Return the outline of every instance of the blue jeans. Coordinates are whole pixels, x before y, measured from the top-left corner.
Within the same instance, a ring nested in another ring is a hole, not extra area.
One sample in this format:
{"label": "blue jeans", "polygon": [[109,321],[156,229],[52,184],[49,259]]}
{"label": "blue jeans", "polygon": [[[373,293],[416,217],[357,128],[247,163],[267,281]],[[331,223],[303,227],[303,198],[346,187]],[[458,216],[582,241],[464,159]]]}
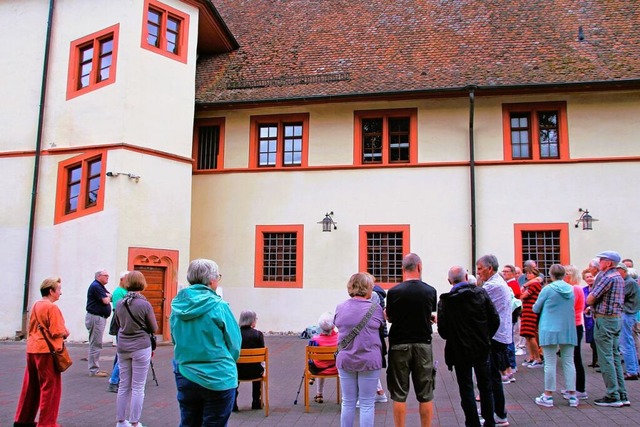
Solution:
{"label": "blue jeans", "polygon": [[622,316],[622,329],[621,333],[620,346],[622,350],[627,374],[632,375],[638,375],[638,356],[637,356],[634,338],[634,331],[633,329],[636,322],[636,315],[623,313]]}
{"label": "blue jeans", "polygon": [[180,412],[181,418],[180,427],[225,427],[231,414],[235,399],[236,389],[234,388],[226,390],[216,391],[205,388],[189,380],[181,375],[177,367],[174,371],[177,389],[177,398],[180,408]]}
{"label": "blue jeans", "polygon": [[[118,360],[118,355],[116,351],[116,353],[111,376],[109,380],[110,385],[111,384],[119,384],[120,378],[120,372]],[[116,342],[116,348],[118,340],[117,335],[115,336]]]}
{"label": "blue jeans", "polygon": [[598,356],[598,359],[606,389],[606,396],[613,399],[620,400],[622,394],[627,395],[619,351],[619,340],[622,322],[620,317],[611,318],[605,317],[598,317],[595,319],[594,334]]}
{"label": "blue jeans", "polygon": [[370,371],[352,372],[338,369],[342,393],[341,416],[341,427],[352,427],[355,419],[356,400],[359,400],[360,408],[360,421],[359,425],[362,427],[372,427],[374,424],[374,416],[375,414],[374,401],[376,393],[378,380],[380,375],[380,369]]}
{"label": "blue jeans", "polygon": [[462,408],[465,415],[465,427],[480,427],[480,422],[476,406],[472,370],[475,372],[480,397],[482,417],[486,420],[484,426],[491,427],[495,426],[494,415],[494,407],[493,396],[490,377],[490,370],[489,355],[479,358],[467,364],[455,364],[455,370],[456,378],[459,390]]}

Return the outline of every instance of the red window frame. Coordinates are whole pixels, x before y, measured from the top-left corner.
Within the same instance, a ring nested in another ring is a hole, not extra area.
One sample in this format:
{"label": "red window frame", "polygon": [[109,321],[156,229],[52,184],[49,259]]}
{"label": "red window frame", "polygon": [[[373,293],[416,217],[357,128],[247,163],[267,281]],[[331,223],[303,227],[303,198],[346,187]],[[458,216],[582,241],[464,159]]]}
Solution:
{"label": "red window frame", "polygon": [[[569,144],[566,102],[563,101],[559,102],[521,103],[507,104],[503,104],[502,108],[503,116],[503,146],[504,160],[511,162],[522,162],[541,161],[546,162],[563,161],[569,159]],[[538,115],[543,112],[549,112],[551,111],[557,112],[558,152],[558,157],[541,157],[540,152],[540,125]],[[527,114],[529,118],[528,126],[530,153],[528,158],[513,157],[512,150],[511,115],[515,113]]]}
{"label": "red window frame", "polygon": [[[365,166],[394,165],[398,166],[417,163],[418,158],[417,129],[417,109],[413,108],[407,109],[373,110],[354,111],[354,164]],[[390,142],[389,119],[405,117],[409,119],[409,157],[408,161],[390,161]],[[372,119],[377,118],[382,119],[382,158],[380,162],[372,163],[362,161],[364,153],[362,123],[364,119]]]}
{"label": "red window frame", "polygon": [[[565,265],[570,263],[569,229],[568,223],[518,223],[514,225],[514,231],[515,263],[518,264],[523,258],[522,232],[530,231],[534,232],[555,231],[559,231],[560,259],[560,264]],[[542,269],[542,260],[535,260],[539,265]]]}
{"label": "red window frame", "polygon": [[[58,164],[57,186],[54,225],[104,210],[104,202],[106,167],[106,150],[94,150],[63,161]],[[94,202],[89,199],[89,185],[97,180],[98,187]],[[97,161],[101,162],[99,171],[92,173],[90,165]],[[69,207],[71,199],[77,199],[75,210]],[[77,195],[73,195],[69,186],[78,187]],[[79,170],[79,176],[74,178],[73,171]]]}
{"label": "red window frame", "polygon": [[[359,271],[368,271],[368,260],[369,256],[368,249],[368,243],[367,239],[368,233],[402,233],[402,257],[410,252],[410,225],[406,224],[397,224],[393,225],[360,225],[359,230]],[[389,289],[399,282],[390,282],[380,281],[381,277],[376,277],[376,283],[385,289]]]}
{"label": "red window frame", "polygon": [[[266,115],[256,116],[252,116],[250,120],[250,144],[249,167],[251,168],[271,170],[276,169],[303,168],[308,166],[309,116],[308,112],[298,114]],[[284,159],[285,138],[284,131],[284,125],[298,124],[299,122],[302,126],[302,135],[301,160],[300,164],[286,165]],[[264,125],[273,125],[277,128],[277,132],[275,154],[275,165],[259,165],[260,158],[259,154],[260,150],[260,135],[259,128]]]}
{"label": "red window frame", "polygon": [[[194,172],[195,171],[220,170],[224,168],[224,146],[225,124],[225,118],[211,118],[209,119],[199,119],[195,121],[193,139],[193,144],[192,155],[194,160],[193,167]],[[200,130],[204,127],[218,127],[218,144],[216,158],[216,168],[200,168],[199,163],[201,152]]]}
{"label": "red window frame", "polygon": [[[142,48],[183,63],[187,63],[188,55],[189,15],[181,11],[156,0],[145,0],[143,12],[141,46]],[[157,23],[149,21],[149,11],[155,12],[159,18]],[[157,37],[149,32],[149,25],[157,29],[158,32]],[[177,23],[177,30],[170,25],[173,22]],[[150,44],[149,37],[155,38],[155,42]],[[176,37],[175,44],[171,39]],[[175,52],[172,51],[172,46],[175,46]]]}
{"label": "red window frame", "polygon": [[[66,99],[68,100],[93,91],[114,83],[116,79],[117,61],[119,41],[119,23],[112,26],[78,39],[71,42],[70,48],[69,65],[68,70]],[[90,72],[86,75],[88,80],[88,85],[81,87],[84,69],[83,65],[91,65]],[[110,55],[104,54],[101,49],[110,39],[112,46]],[[83,59],[83,52],[89,48],[93,49],[90,61]],[[106,78],[102,75],[101,70],[107,61],[109,61],[108,74]]]}
{"label": "red window frame", "polygon": [[[303,260],[304,238],[304,225],[256,225],[255,250],[255,287],[262,288],[302,288],[303,274]],[[266,233],[296,233],[296,244],[295,263],[296,272],[294,281],[286,281],[264,280],[264,238]]]}

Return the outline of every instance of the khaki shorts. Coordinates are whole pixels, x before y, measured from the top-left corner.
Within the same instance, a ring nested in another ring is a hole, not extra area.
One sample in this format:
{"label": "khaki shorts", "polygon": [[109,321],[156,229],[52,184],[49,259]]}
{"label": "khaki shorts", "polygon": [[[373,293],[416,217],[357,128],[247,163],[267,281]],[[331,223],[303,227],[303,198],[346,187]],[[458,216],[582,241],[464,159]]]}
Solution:
{"label": "khaki shorts", "polygon": [[433,366],[432,344],[414,343],[412,344],[398,344],[390,347],[388,356],[387,379],[387,386],[392,400],[396,402],[406,402],[410,386],[409,381],[409,376],[411,378],[418,402],[429,402],[433,400],[433,392],[435,388],[435,379],[436,371]]}

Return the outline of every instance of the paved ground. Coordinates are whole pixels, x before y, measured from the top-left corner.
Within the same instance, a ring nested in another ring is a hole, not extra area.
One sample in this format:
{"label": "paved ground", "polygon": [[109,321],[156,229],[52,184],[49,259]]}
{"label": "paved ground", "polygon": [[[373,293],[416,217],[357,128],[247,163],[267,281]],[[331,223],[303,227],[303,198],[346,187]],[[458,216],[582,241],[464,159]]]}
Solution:
{"label": "paved ground", "polygon": [[[335,382],[328,379],[325,389],[325,404],[312,403],[310,413],[304,413],[304,390],[297,394],[303,372],[305,340],[287,336],[268,336],[265,341],[270,350],[270,415],[265,419],[263,411],[250,411],[250,384],[242,383],[240,390],[240,412],[232,414],[229,425],[233,426],[340,426],[340,410],[335,401]],[[543,370],[521,368],[516,376],[517,382],[504,386],[511,426],[626,426],[640,425],[640,381],[627,382],[632,406],[618,409],[593,406],[593,399],[604,395],[602,376],[587,367],[587,389],[590,399],[582,402],[579,408],[570,408],[564,400],[555,395],[555,408],[543,408],[536,406],[532,399],[541,393],[543,386]],[[115,426],[115,406],[116,394],[107,392],[107,379],[88,377],[86,362],[79,359],[86,356],[87,346],[78,344],[70,347],[75,363],[63,376],[63,398],[58,422],[64,427],[84,426],[111,427]],[[171,369],[172,346],[160,345],[153,359],[159,384],[155,385],[149,373],[142,422],[148,427],[175,426],[179,425],[179,412],[176,400],[176,391]],[[0,426],[11,426],[25,366],[25,343],[3,342],[0,346]],[[435,396],[434,426],[453,426],[464,425],[464,418],[460,408],[457,387],[453,373],[445,369],[443,361],[443,341],[436,337],[434,341],[435,358],[440,361]],[[393,426],[392,403],[376,403],[376,426]],[[412,399],[408,404],[407,427],[419,426],[417,404]],[[103,368],[110,368],[115,352],[114,347],[105,347],[102,354]],[[590,360],[591,350],[583,346],[584,360]]]}

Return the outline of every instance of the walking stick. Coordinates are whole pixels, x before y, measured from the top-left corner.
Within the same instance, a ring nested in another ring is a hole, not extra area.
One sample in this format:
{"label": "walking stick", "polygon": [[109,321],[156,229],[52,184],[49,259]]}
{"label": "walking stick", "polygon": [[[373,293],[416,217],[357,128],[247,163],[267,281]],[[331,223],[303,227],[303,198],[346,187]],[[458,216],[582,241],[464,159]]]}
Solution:
{"label": "walking stick", "polygon": [[303,373],[299,387],[297,391],[296,398],[294,401],[294,405],[297,405],[298,399],[301,389],[303,382],[305,377],[304,372]]}
{"label": "walking stick", "polygon": [[[153,363],[152,358],[150,360],[150,366],[152,374],[152,380],[155,382],[156,386],[159,386]],[[152,352],[152,356],[153,358],[153,354]]]}

